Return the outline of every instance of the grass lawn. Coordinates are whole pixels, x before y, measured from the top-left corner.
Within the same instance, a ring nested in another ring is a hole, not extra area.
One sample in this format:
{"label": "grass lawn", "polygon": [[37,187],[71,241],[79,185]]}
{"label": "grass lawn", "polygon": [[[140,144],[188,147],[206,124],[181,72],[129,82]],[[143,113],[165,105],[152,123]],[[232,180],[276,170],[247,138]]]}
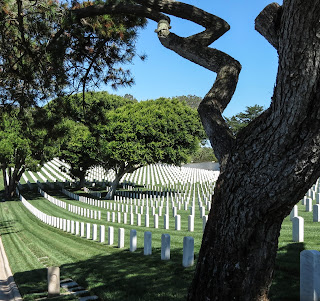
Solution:
{"label": "grass lawn", "polygon": [[[195,220],[195,232],[187,232],[186,220],[189,213],[181,210],[182,231],[174,231],[174,219],[170,217],[170,230],[163,230],[163,217],[159,217],[159,229],[153,229],[153,219],[150,217],[150,228],[113,223],[106,223],[106,213],[102,211],[102,220],[95,223],[106,225],[106,234],[108,226],[112,225],[115,229],[115,245],[117,244],[117,229],[121,227],[125,228],[125,249],[121,249],[66,233],[40,222],[18,201],[0,202],[0,232],[10,263],[14,277],[25,300],[33,300],[45,296],[47,291],[46,272],[46,266],[60,266],[61,278],[71,278],[97,296],[102,300],[185,300],[186,295],[193,276],[195,266],[186,269],[182,267],[182,242],[184,236],[193,236],[195,240],[195,253],[197,257],[200,246],[202,234],[202,223],[200,218]],[[320,223],[312,223],[312,213],[305,212],[304,206],[299,205],[299,215],[305,219],[305,243],[292,243],[292,228],[289,217],[285,219],[279,240],[279,249],[277,258],[275,276],[270,293],[270,300],[299,300],[299,260],[300,252],[305,249],[320,250]],[[34,206],[46,213],[65,218],[94,223],[92,220],[74,214],[52,204],[36,193],[24,193],[25,198]],[[171,261],[160,261],[160,242],[162,233],[169,233],[171,237]],[[145,231],[152,231],[153,251],[151,256],[143,256],[143,235]],[[136,229],[138,236],[138,250],[133,253],[129,252],[129,229]],[[50,195],[72,204],[98,210],[103,210],[71,200],[57,192],[50,191]]]}

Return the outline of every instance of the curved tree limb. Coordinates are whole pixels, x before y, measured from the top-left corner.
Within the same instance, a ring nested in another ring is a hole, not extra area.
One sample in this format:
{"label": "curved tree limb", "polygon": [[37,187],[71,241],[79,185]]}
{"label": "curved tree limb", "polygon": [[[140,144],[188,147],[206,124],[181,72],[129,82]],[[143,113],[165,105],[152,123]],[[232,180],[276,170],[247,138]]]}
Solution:
{"label": "curved tree limb", "polygon": [[[112,4],[96,5],[84,8],[73,10],[72,13],[78,18],[82,18],[105,14],[132,14],[145,17],[158,22],[158,29],[156,30],[160,41],[164,47],[174,51],[181,56],[209,70],[217,73],[216,81],[211,89],[200,104],[198,110],[209,139],[219,161],[223,165],[231,150],[234,138],[225,121],[222,114],[232,97],[236,88],[241,67],[240,63],[230,56],[219,50],[207,47],[229,30],[230,26],[227,22],[216,16],[191,5],[176,1],[168,0],[135,0],[136,4]],[[180,37],[169,31],[170,27],[170,18],[162,13],[182,18],[191,21],[204,27],[204,31],[194,35],[184,38]]]}
{"label": "curved tree limb", "polygon": [[278,33],[280,26],[279,27],[282,12],[282,8],[279,4],[275,3],[271,3],[263,9],[263,10],[258,16],[255,21],[255,28],[261,35],[265,37],[270,44],[277,50],[278,50],[279,44],[279,33]]}

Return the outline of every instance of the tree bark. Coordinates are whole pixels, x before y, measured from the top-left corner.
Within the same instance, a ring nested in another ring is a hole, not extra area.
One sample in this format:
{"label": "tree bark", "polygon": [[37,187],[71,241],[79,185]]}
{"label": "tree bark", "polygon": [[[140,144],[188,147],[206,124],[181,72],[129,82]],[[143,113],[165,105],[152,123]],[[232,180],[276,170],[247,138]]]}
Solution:
{"label": "tree bark", "polygon": [[[274,3],[266,7],[256,19],[256,29],[275,47],[279,56],[279,67],[271,107],[234,137],[228,128],[222,114],[231,99],[236,87],[241,66],[239,62],[221,51],[207,47],[227,31],[229,27],[225,21],[194,7],[177,1],[167,0],[136,0],[131,9],[132,14],[136,8],[141,13],[141,4],[148,12],[147,18],[160,22],[157,31],[161,44],[187,59],[217,73],[216,81],[201,103],[198,110],[211,143],[221,167],[221,171],[212,200],[212,205],[204,235],[194,278],[188,294],[188,300],[267,300],[273,272],[281,224],[292,208],[320,176],[320,21],[320,0],[284,0],[282,7]],[[170,19],[161,13],[169,14],[189,20],[205,27],[203,32],[186,38],[182,38],[170,32]],[[108,13],[119,13],[116,9],[109,7]]]}
{"label": "tree bark", "polygon": [[[280,21],[274,22],[274,18],[270,18],[270,23],[279,24],[277,29],[263,31],[278,51],[279,57],[279,69],[271,107],[252,123],[238,134],[223,171],[219,178],[213,198],[213,203],[204,235],[194,279],[189,292],[188,300],[268,300],[268,291],[271,284],[280,230],[283,219],[287,216],[294,205],[299,201],[320,175],[320,130],[320,38],[319,29],[320,1],[303,2],[295,0],[285,1],[281,11]],[[262,20],[260,15],[256,22]]]}
{"label": "tree bark", "polygon": [[[14,199],[16,189],[20,179],[22,175],[25,170],[24,167],[15,167],[13,171],[10,168],[2,168],[4,184],[4,196],[6,200],[11,200],[13,197]],[[7,170],[8,170],[9,169],[9,175]],[[9,181],[7,181],[7,176],[8,178]]]}

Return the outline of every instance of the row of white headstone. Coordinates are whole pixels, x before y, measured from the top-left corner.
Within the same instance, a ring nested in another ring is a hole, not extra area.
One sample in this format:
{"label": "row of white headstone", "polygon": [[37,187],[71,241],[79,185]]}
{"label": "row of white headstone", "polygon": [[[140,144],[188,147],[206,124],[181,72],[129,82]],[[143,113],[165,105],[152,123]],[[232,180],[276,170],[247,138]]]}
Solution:
{"label": "row of white headstone", "polygon": [[[142,226],[142,217],[144,214],[144,226],[149,228],[150,220],[150,213],[149,209],[151,208],[155,228],[159,228],[159,217],[162,217],[163,209],[165,210],[164,219],[164,229],[169,229],[169,224],[170,212],[168,199],[164,208],[165,201],[163,197],[160,199],[153,201],[152,198],[148,198],[140,200],[124,198],[121,197],[114,202],[101,201],[94,199],[82,197],[63,189],[63,193],[74,199],[80,200],[88,204],[101,207],[111,211],[107,211],[107,222],[121,223],[133,225],[136,218],[136,226]],[[172,215],[175,219],[175,230],[181,230],[181,216],[177,214],[177,210],[181,210],[181,202],[175,202],[171,200]],[[190,210],[190,214],[188,217],[188,231],[193,232],[194,230],[195,209],[194,202],[191,207],[188,207],[188,202],[184,202],[184,210]],[[208,217],[205,213],[206,209],[202,204],[201,200],[198,201],[199,209],[199,216],[202,220],[203,230],[204,230]],[[207,210],[209,211],[211,206],[211,202],[207,202]]]}
{"label": "row of white headstone", "polygon": [[[92,232],[91,229],[91,223],[87,223],[64,219],[48,215],[44,213],[32,205],[21,195],[20,195],[20,199],[23,205],[34,215],[43,222],[49,225],[69,233],[95,241],[98,239],[98,224],[92,224]],[[194,239],[191,237],[184,237],[183,244],[183,266],[186,267],[192,266],[194,262]],[[161,260],[170,260],[170,234],[162,234],[161,239]],[[144,255],[152,255],[152,233],[148,231],[144,233]],[[133,252],[137,250],[137,231],[133,229],[130,232],[130,251]],[[125,244],[124,242],[125,232],[125,228],[119,228],[118,233],[118,248],[124,248]],[[114,228],[110,225],[108,228],[108,245],[114,245]],[[100,242],[105,243],[105,226],[100,224]],[[18,190],[16,194],[19,194]]]}
{"label": "row of white headstone", "polygon": [[[184,183],[194,183],[198,182],[202,183],[207,182],[215,182],[220,172],[213,171],[188,168],[184,167],[180,167],[164,164],[153,164],[146,166],[142,167],[130,174],[125,175],[122,179],[122,181],[132,182],[133,183],[147,185],[164,185],[177,182]],[[101,182],[102,181],[112,182],[115,178],[115,174],[112,170],[106,172],[103,168],[99,167],[94,167],[89,170],[87,178],[88,181],[92,181],[96,180]]]}
{"label": "row of white headstone", "polygon": [[70,204],[65,203],[67,202],[62,201],[51,196],[44,191],[39,187],[38,186],[38,190],[41,195],[46,199],[55,205],[75,214],[88,218],[101,220],[101,211],[94,210],[77,206]]}
{"label": "row of white headstone", "polygon": [[[301,200],[301,204],[305,206],[306,207],[305,211],[308,212],[313,212],[313,222],[320,222],[320,194],[312,190],[309,190],[306,196]],[[292,210],[290,214],[290,219],[292,222],[292,240],[295,242],[304,242],[304,218],[298,215],[298,207],[299,206],[295,205]],[[313,200],[317,203],[313,205]]]}

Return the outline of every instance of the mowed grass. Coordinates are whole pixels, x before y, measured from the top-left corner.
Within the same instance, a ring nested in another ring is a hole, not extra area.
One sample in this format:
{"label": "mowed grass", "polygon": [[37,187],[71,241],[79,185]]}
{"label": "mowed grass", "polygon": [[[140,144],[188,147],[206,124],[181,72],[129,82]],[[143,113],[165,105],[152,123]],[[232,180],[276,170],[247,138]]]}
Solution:
{"label": "mowed grass", "polygon": [[[184,236],[193,236],[195,240],[195,250],[196,260],[200,248],[202,233],[202,222],[199,217],[195,219],[195,233],[186,231],[189,212],[179,211],[182,223],[182,231],[174,231],[174,219],[170,215],[170,230],[163,230],[163,217],[159,217],[159,229],[154,229],[152,216],[150,213],[150,228],[143,227],[133,226],[115,223],[107,223],[105,210],[72,200],[62,195],[57,191],[47,191],[52,195],[70,204],[103,211],[101,221],[96,221],[76,215],[52,204],[34,192],[24,193],[25,198],[34,206],[46,213],[64,218],[80,221],[106,225],[106,237],[108,225],[114,227],[115,245],[111,246],[69,234],[40,222],[18,201],[0,203],[0,232],[10,263],[16,281],[25,300],[33,300],[46,295],[47,287],[46,276],[46,266],[60,266],[61,272],[61,278],[71,278],[97,296],[102,300],[185,300],[188,288],[192,280],[195,266],[186,269],[182,267],[182,246]],[[299,215],[305,219],[305,243],[292,243],[292,226],[289,216],[284,220],[279,241],[279,249],[276,264],[275,276],[270,292],[270,300],[299,300],[299,260],[300,252],[305,249],[320,250],[320,223],[312,223],[312,213],[305,211],[305,207],[299,204]],[[160,261],[161,234],[168,232],[171,236],[171,261]],[[143,256],[143,236],[145,231],[152,231],[153,254],[149,256]],[[130,229],[136,229],[138,236],[138,250],[133,253],[129,252],[129,239]],[[125,249],[117,249],[117,232],[120,227],[125,228]],[[142,225],[144,225],[144,220],[142,215]]]}

